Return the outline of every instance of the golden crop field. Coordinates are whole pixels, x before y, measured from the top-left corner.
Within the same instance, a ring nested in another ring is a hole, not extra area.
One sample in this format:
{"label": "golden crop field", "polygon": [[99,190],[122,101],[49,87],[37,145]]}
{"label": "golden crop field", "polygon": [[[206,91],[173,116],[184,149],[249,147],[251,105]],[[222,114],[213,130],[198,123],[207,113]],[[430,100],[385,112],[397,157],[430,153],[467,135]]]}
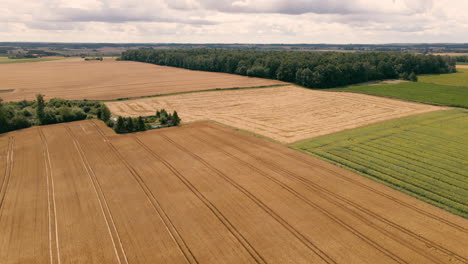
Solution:
{"label": "golden crop field", "polygon": [[143,116],[154,115],[155,111],[164,108],[171,111],[177,110],[185,123],[200,120],[213,120],[227,125],[246,130],[286,143],[290,143],[309,138],[358,127],[386,120],[422,113],[444,109],[439,107],[395,100],[360,94],[311,90],[292,86],[232,91],[221,91],[176,95],[106,103],[113,114],[124,116]]}
{"label": "golden crop field", "polygon": [[27,129],[0,135],[0,263],[237,263],[466,263],[468,256],[466,249],[467,222],[463,219],[333,165],[274,143],[212,123],[197,123],[181,127],[117,136],[100,121],[82,121]]}
{"label": "golden crop field", "polygon": [[49,98],[104,100],[186,92],[191,91],[246,87],[267,86],[285,84],[280,81],[248,77],[222,73],[202,72],[135,62],[109,60],[99,61],[85,61],[81,59],[68,59],[62,60],[32,63],[0,64],[1,79],[0,86],[1,97],[6,101],[33,100],[38,93],[44,94]]}

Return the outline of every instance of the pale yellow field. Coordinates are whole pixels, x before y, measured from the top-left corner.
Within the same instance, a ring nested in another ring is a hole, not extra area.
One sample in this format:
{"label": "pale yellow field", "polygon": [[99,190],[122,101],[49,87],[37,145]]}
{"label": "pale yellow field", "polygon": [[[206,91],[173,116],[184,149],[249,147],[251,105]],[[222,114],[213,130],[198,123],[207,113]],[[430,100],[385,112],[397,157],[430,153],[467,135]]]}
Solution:
{"label": "pale yellow field", "polygon": [[443,109],[439,107],[359,94],[310,90],[292,86],[281,87],[231,91],[208,92],[158,97],[106,103],[113,114],[125,116],[143,116],[154,115],[156,111],[163,108],[170,111],[177,110],[183,122],[190,122],[200,120],[212,120],[238,128],[250,131],[285,143],[289,143],[313,137],[362,126],[390,119]]}
{"label": "pale yellow field", "polygon": [[1,97],[6,101],[33,100],[38,93],[42,93],[48,98],[57,97],[67,99],[109,100],[122,98],[146,96],[204,90],[277,85],[286,83],[274,80],[248,77],[230,74],[195,71],[136,62],[122,61],[116,61],[112,59],[106,59],[102,61],[87,61],[79,58],[72,59],[42,62],[13,64],[0,64],[0,85]]}

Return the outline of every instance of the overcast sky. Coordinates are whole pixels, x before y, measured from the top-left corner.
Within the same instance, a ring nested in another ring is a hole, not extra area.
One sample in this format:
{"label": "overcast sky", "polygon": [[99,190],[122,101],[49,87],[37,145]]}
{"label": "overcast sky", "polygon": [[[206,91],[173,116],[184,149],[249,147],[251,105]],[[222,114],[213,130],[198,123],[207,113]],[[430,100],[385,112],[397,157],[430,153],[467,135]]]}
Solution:
{"label": "overcast sky", "polygon": [[233,1],[227,0],[0,0],[0,41],[43,41],[66,42],[109,42],[198,43],[362,43],[468,42],[468,0],[237,0]]}

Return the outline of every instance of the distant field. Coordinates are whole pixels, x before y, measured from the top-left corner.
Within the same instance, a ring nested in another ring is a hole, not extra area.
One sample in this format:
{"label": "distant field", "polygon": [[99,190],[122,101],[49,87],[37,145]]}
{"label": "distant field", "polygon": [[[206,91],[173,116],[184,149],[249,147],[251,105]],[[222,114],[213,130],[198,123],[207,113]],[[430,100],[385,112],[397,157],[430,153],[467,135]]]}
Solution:
{"label": "distant field", "polygon": [[156,110],[164,108],[172,111],[176,109],[184,122],[203,120],[212,120],[262,135],[282,142],[289,143],[305,139],[395,118],[442,109],[438,107],[400,101],[352,93],[335,93],[313,90],[291,86],[282,87],[229,91],[222,91],[206,92],[111,102],[106,103],[113,114],[125,116],[154,115]]}
{"label": "distant field", "polygon": [[468,62],[457,62],[457,65],[468,65]]}
{"label": "distant field", "polygon": [[59,97],[65,99],[112,100],[122,98],[147,96],[203,90],[280,85],[285,83],[279,81],[241,76],[229,74],[195,71],[136,62],[116,61],[112,59],[106,59],[102,61],[87,61],[77,58],[75,59],[51,61],[38,63],[0,64],[0,70],[2,77],[0,84],[0,90],[15,90],[11,92],[2,92],[2,98],[6,101],[32,100],[37,93],[45,94],[47,98]]}
{"label": "distant field", "polygon": [[419,82],[407,82],[396,84],[359,85],[350,86],[342,88],[331,89],[328,91],[338,91],[355,92],[381,96],[385,96],[422,102],[439,104],[443,105],[468,108],[468,69],[458,67],[459,72],[451,74],[433,75],[427,75],[419,76]]}
{"label": "distant field", "polygon": [[33,128],[0,135],[0,259],[2,264],[25,263],[82,263],[91,264],[140,263],[247,264],[270,263],[324,264],[373,263],[386,264],[403,263],[466,263],[466,220],[331,164],[280,145],[209,122],[117,136],[101,122],[88,120]]}
{"label": "distant field", "polygon": [[10,59],[7,57],[0,57],[0,64],[20,63],[39,62],[44,61],[48,61],[66,59],[63,57],[55,57],[39,58],[21,59]]}
{"label": "distant field", "polygon": [[352,170],[360,174],[373,179],[458,215],[468,218],[468,110],[458,109],[457,110],[441,111],[399,119],[318,138],[296,144],[292,147]]}

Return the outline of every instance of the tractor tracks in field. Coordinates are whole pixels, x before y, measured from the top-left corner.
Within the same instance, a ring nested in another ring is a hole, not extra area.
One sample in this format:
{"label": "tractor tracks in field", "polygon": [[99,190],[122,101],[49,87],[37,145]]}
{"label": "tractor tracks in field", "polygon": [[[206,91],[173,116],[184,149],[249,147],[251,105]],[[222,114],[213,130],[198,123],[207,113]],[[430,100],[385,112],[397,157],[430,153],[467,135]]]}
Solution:
{"label": "tractor tracks in field", "polygon": [[188,263],[193,263],[198,264],[198,261],[182,237],[179,233],[177,229],[168,216],[147,185],[139,174],[128,162],[115,147],[109,140],[102,130],[93,122],[91,122],[99,133],[106,143],[116,155],[122,162],[132,175],[144,192],[153,207],[165,226],[172,238],[179,248]]}
{"label": "tractor tracks in field", "polygon": [[103,215],[112,243],[114,251],[116,255],[117,260],[119,264],[126,263],[128,264],[128,259],[122,244],[120,236],[116,227],[114,219],[110,210],[106,199],[101,186],[93,170],[76,137],[73,132],[67,124],[63,125],[66,129],[72,140],[74,144],[75,148],[79,154],[81,162],[92,184],[95,193],[98,200],[102,215]]}
{"label": "tractor tracks in field", "polygon": [[4,202],[6,196],[7,190],[9,186],[12,173],[14,164],[14,137],[10,136],[8,140],[8,145],[7,149],[4,175],[2,180],[2,184],[0,186],[0,220],[2,215]]}
{"label": "tractor tracks in field", "polygon": [[49,247],[50,263],[52,264],[56,263],[61,264],[60,254],[58,233],[58,229],[56,207],[55,191],[55,187],[53,179],[52,168],[49,150],[47,141],[45,136],[43,133],[42,128],[38,127],[38,133],[41,139],[43,147],[43,152],[45,167],[46,177],[47,193],[48,215],[49,243]]}
{"label": "tractor tracks in field", "polygon": [[[419,241],[425,245],[441,252],[450,257],[453,257],[463,263],[468,262],[467,259],[421,236],[385,218],[342,196],[332,192],[304,177],[298,175],[276,164],[269,162],[250,154],[216,135],[204,130],[208,134],[213,137],[216,137],[218,140],[242,153],[263,164],[275,172],[285,177],[299,182],[303,184],[309,189],[324,195],[321,197],[344,210],[386,236],[406,246],[421,255],[422,250],[416,246],[369,221],[367,218],[358,214],[353,210],[349,209],[346,205],[351,206],[357,209],[363,213],[380,221],[386,224]],[[232,157],[242,162],[256,171],[260,171],[259,169],[236,157],[220,149],[219,150]],[[423,255],[423,256],[436,262],[441,262],[432,257]],[[207,144],[209,144],[208,141],[195,137]],[[264,147],[253,142],[248,141],[260,147]],[[331,172],[332,171],[319,165],[318,166]],[[263,172],[261,174],[270,177],[267,173]],[[272,179],[273,181],[277,182],[277,179]],[[375,190],[377,192],[381,191]]]}
{"label": "tractor tracks in field", "polygon": [[163,164],[202,202],[217,218],[226,228],[233,236],[244,248],[254,260],[258,263],[267,263],[266,261],[256,250],[250,243],[224,215],[189,181],[174,167],[167,161],[161,157],[148,147],[136,136],[134,138],[136,142],[146,150],[146,151]]}
{"label": "tractor tracks in field", "polygon": [[[330,219],[362,240],[369,245],[388,257],[399,263],[408,263],[397,256],[370,238],[366,236],[334,215],[327,210],[320,206],[301,194],[272,176],[268,175],[265,171],[261,170],[237,157],[211,144],[207,141],[200,138],[201,137],[193,136],[205,144],[213,146],[227,156],[241,163],[255,171],[264,177],[270,180],[278,185],[283,189],[287,191],[305,203],[309,206],[319,211]],[[229,144],[220,140],[220,141],[229,146]]]}
{"label": "tractor tracks in field", "polygon": [[[300,162],[309,167],[318,167],[329,172],[334,176],[342,179],[351,183],[359,186],[372,192],[384,197],[397,203],[405,207],[412,209],[417,212],[428,217],[441,222],[458,230],[468,235],[468,230],[465,228],[457,224],[431,213],[396,198],[383,192],[376,189],[365,184],[346,176],[339,172],[323,166],[324,165],[317,164],[311,165],[310,162],[305,159],[308,155],[300,152],[298,152],[299,155],[295,156],[296,160]],[[257,143],[253,141],[249,140],[243,138],[243,140],[257,146],[264,148],[273,150],[271,147],[261,146]],[[210,125],[210,128],[220,131],[224,132],[225,131],[215,126]],[[275,152],[279,155],[283,156],[285,155],[279,152]]]}
{"label": "tractor tracks in field", "polygon": [[254,195],[250,192],[231,179],[229,177],[207,162],[202,158],[196,154],[177,143],[165,135],[161,133],[160,136],[164,138],[168,142],[175,146],[184,152],[188,154],[208,168],[230,184],[239,191],[245,195],[250,199],[258,206],[274,219],[282,226],[287,230],[303,244],[318,256],[326,263],[337,263],[329,256],[311,241],[297,230],[265,204]]}

